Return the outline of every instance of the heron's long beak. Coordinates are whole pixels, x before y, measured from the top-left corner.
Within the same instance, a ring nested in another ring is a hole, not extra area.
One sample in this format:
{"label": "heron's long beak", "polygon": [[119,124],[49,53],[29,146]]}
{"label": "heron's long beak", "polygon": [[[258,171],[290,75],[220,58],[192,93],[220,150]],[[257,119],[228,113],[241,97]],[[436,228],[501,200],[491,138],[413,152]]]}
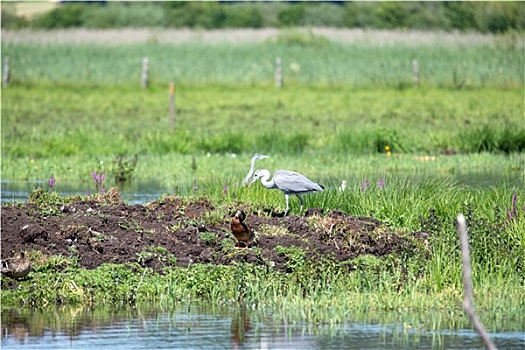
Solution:
{"label": "heron's long beak", "polygon": [[270,158],[269,156],[264,155],[256,153],[255,156],[257,159],[261,159]]}
{"label": "heron's long beak", "polygon": [[255,182],[256,182],[257,179],[253,178],[255,179],[251,179],[253,180],[247,184],[246,187],[247,188],[248,188]]}

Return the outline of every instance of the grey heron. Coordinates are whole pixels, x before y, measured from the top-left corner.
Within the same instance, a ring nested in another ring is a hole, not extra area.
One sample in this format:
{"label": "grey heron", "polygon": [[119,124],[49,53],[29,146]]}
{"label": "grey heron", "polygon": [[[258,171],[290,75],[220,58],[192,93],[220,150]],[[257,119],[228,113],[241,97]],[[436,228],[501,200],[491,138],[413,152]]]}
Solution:
{"label": "grey heron", "polygon": [[258,160],[262,159],[269,158],[269,156],[263,155],[256,153],[255,153],[251,160],[251,166],[249,171],[242,183],[245,185],[250,181],[254,173],[255,167],[255,161]]}
{"label": "grey heron", "polygon": [[303,200],[300,195],[324,190],[323,186],[310,180],[303,175],[296,172],[285,170],[279,170],[275,171],[271,180],[270,179],[270,172],[266,169],[261,169],[256,171],[250,184],[250,185],[260,179],[263,186],[269,189],[279,189],[285,194],[286,204],[285,217],[289,210],[289,195],[296,195],[299,199],[301,204],[300,213],[302,213],[303,205]]}

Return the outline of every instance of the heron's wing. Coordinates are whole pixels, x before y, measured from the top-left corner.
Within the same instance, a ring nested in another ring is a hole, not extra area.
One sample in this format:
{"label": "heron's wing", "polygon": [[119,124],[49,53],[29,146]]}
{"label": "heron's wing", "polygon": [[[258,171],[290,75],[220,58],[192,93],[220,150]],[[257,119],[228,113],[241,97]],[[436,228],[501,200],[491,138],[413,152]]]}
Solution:
{"label": "heron's wing", "polygon": [[303,175],[292,171],[283,170],[279,170],[274,173],[273,180],[278,188],[284,192],[289,194],[313,192],[314,191],[322,191],[323,189],[320,185],[310,180]]}

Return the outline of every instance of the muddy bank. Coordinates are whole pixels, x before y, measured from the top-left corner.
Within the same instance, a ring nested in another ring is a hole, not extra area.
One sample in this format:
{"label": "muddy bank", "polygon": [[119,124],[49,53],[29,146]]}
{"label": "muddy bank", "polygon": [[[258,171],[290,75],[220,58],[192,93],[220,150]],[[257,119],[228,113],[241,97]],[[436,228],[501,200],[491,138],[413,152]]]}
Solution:
{"label": "muddy bank", "polygon": [[[194,263],[225,264],[240,261],[267,266],[283,271],[289,269],[287,248],[299,248],[308,259],[332,258],[340,262],[348,261],[362,254],[369,254],[380,257],[388,254],[408,252],[414,248],[415,239],[425,239],[416,234],[403,236],[384,226],[378,220],[367,217],[354,217],[336,210],[323,213],[318,209],[309,209],[304,216],[291,215],[284,217],[276,213],[256,212],[246,206],[216,207],[205,198],[183,199],[176,197],[166,197],[144,205],[130,205],[123,203],[115,190],[111,190],[107,195],[90,198],[78,198],[66,204],[46,204],[30,198],[27,203],[2,206],[1,224],[2,228],[1,243],[2,258],[6,258],[21,250],[40,250],[46,255],[59,255],[78,258],[78,263],[81,267],[92,269],[104,263],[136,263],[159,271],[166,266],[187,266]],[[237,242],[231,232],[230,223],[235,212],[239,207],[247,213],[246,223],[257,235],[249,249],[236,249]]]}

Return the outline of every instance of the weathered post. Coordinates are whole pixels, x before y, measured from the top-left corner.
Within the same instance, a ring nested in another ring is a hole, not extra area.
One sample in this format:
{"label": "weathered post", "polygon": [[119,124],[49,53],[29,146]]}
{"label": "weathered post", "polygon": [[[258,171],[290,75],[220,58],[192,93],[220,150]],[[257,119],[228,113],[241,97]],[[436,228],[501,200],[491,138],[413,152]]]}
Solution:
{"label": "weathered post", "polygon": [[142,68],[141,83],[141,87],[143,88],[147,88],[148,84],[148,77],[149,61],[147,57],[144,57],[142,61]]}
{"label": "weathered post", "polygon": [[169,89],[170,111],[169,115],[170,119],[170,126],[171,130],[175,130],[175,114],[176,110],[175,105],[175,85],[173,82],[169,84]]}
{"label": "weathered post", "polygon": [[414,86],[417,88],[419,85],[419,70],[418,61],[415,59],[413,59],[412,62],[413,72],[413,76]]}
{"label": "weathered post", "polygon": [[2,82],[3,87],[5,88],[8,86],[10,70],[9,63],[9,58],[7,55],[4,59],[4,68]]}
{"label": "weathered post", "polygon": [[470,260],[470,252],[466,220],[463,214],[459,214],[456,220],[458,233],[459,233],[460,246],[462,258],[462,264],[464,291],[464,298],[463,307],[478,334],[482,340],[486,348],[490,350],[495,350],[496,348],[478,317],[474,307],[473,294],[472,272]]}
{"label": "weathered post", "polygon": [[281,58],[279,57],[277,57],[275,63],[275,72],[276,86],[279,88],[281,88],[283,84],[282,70],[281,63]]}

